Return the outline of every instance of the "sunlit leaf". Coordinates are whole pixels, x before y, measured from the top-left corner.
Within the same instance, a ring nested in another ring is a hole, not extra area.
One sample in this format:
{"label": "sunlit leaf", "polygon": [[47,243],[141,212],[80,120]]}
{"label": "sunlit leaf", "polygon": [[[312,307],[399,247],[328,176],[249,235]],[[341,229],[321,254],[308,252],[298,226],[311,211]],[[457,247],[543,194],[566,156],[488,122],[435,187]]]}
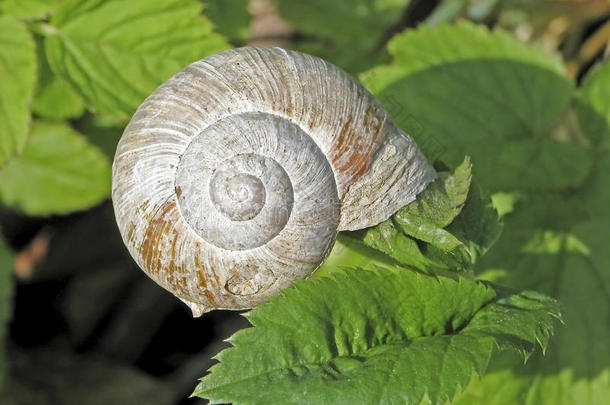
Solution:
{"label": "sunlit leaf", "polygon": [[110,194],[110,164],[107,158],[96,148],[89,144],[83,136],[64,124],[35,122],[33,126],[28,144],[21,156],[13,159],[0,171],[0,200],[5,204],[32,215],[44,215],[68,212],[87,208],[98,203]]}
{"label": "sunlit leaf", "polygon": [[502,225],[490,199],[477,184],[471,185],[471,166],[468,158],[452,172],[440,172],[437,179],[418,195],[415,201],[401,209],[388,220],[378,225],[352,234],[366,245],[383,252],[403,265],[425,271],[447,270],[451,272],[471,270],[476,262],[493,244],[501,234]]}
{"label": "sunlit leaf", "polygon": [[32,109],[35,114],[41,117],[53,119],[65,119],[78,117],[84,112],[85,108],[83,101],[77,93],[71,88],[69,84],[52,72],[46,58],[43,47],[42,41],[37,41],[38,67],[38,81],[33,104]]}
{"label": "sunlit leaf", "polygon": [[193,0],[154,0],[140,1],[102,0],[71,0],[56,11],[51,21],[54,31],[49,30],[45,43],[46,51],[52,69],[78,91],[91,109],[126,118],[130,116],[141,102],[160,84],[190,63],[227,48],[228,44],[221,36],[212,32],[212,24],[201,15],[202,4]]}
{"label": "sunlit leaf", "polygon": [[0,10],[3,10],[5,13],[13,15],[20,18],[41,18],[50,14],[56,10],[61,4],[66,2],[68,0],[3,0],[0,4]]}
{"label": "sunlit leaf", "polygon": [[21,153],[26,142],[30,123],[30,113],[29,109],[36,78],[36,58],[34,41],[23,24],[11,16],[0,16],[0,166],[15,155]]}

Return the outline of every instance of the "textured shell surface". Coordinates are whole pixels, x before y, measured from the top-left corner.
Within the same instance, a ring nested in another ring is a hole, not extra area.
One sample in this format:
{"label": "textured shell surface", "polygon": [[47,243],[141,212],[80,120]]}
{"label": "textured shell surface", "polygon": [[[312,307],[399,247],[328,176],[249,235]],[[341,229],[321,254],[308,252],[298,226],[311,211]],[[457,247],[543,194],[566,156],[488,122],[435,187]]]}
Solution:
{"label": "textured shell surface", "polygon": [[306,278],[322,263],[332,248],[338,231],[360,229],[382,222],[411,201],[436,175],[410,137],[395,126],[376,99],[344,71],[318,58],[278,48],[245,47],[222,52],[193,63],[169,79],[147,98],[131,119],[118,145],[113,166],[112,197],[119,230],[129,251],[137,263],[152,279],[181,299],[198,315],[215,308],[237,309],[250,308],[276,295],[295,280]]}

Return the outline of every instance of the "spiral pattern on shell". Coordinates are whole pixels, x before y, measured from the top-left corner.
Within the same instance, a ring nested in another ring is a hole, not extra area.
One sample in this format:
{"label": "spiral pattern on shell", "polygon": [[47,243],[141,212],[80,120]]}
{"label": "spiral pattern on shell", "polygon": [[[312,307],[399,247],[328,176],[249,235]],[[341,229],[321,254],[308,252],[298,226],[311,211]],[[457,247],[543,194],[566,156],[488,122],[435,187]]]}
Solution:
{"label": "spiral pattern on shell", "polygon": [[322,263],[332,247],[338,231],[359,229],[377,224],[411,201],[436,175],[410,137],[395,127],[380,104],[361,86],[346,73],[319,58],[277,48],[246,47],[222,52],[194,63],[172,77],[147,98],[130,121],[119,143],[113,166],[113,201],[120,232],[131,254],[142,269],[158,283],[188,304],[196,315],[214,308],[249,308],[267,300],[295,280],[306,278]]}

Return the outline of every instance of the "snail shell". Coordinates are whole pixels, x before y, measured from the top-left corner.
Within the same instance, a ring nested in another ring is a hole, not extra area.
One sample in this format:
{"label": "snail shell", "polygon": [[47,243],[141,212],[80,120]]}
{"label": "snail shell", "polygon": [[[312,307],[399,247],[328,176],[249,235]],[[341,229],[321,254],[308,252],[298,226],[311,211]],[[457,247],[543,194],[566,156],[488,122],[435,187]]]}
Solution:
{"label": "snail shell", "polygon": [[366,228],[385,220],[410,201],[436,176],[412,139],[394,125],[381,105],[362,86],[340,69],[316,57],[277,48],[245,47],[222,52],[193,63],[169,79],[147,98],[134,115],[119,142],[113,166],[112,199],[121,235],[135,261],[154,280],[189,305],[195,316],[215,308],[236,309],[251,308],[277,294],[294,280],[306,278],[322,263],[332,248],[338,231]]}

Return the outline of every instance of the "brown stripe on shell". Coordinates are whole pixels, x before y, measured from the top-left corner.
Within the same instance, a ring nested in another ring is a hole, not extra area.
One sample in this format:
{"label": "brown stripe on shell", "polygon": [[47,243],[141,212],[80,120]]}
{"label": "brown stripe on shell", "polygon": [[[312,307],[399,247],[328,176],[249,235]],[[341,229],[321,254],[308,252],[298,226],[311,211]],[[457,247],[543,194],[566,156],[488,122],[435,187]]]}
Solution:
{"label": "brown stripe on shell", "polygon": [[[197,291],[196,298],[202,294],[206,297],[211,305],[217,305],[214,295],[209,291],[210,287],[206,276],[207,272],[200,257],[201,248],[194,252],[195,269],[188,268],[183,259],[179,257],[177,246],[179,239],[185,236],[180,234],[181,229],[178,225],[183,221],[175,198],[171,198],[161,205],[149,219],[139,250],[140,259],[144,265],[144,269],[149,276],[163,286],[170,288],[173,293],[184,300],[193,301],[193,290]],[[193,270],[196,274],[196,282],[191,277]]]}
{"label": "brown stripe on shell", "polygon": [[339,135],[335,137],[328,156],[334,167],[344,176],[348,179],[348,184],[351,184],[368,171],[378,149],[381,143],[381,137],[382,131],[385,121],[386,115],[380,108],[373,104],[368,104],[362,122],[358,121],[354,122],[354,117],[350,115],[340,127]]}

